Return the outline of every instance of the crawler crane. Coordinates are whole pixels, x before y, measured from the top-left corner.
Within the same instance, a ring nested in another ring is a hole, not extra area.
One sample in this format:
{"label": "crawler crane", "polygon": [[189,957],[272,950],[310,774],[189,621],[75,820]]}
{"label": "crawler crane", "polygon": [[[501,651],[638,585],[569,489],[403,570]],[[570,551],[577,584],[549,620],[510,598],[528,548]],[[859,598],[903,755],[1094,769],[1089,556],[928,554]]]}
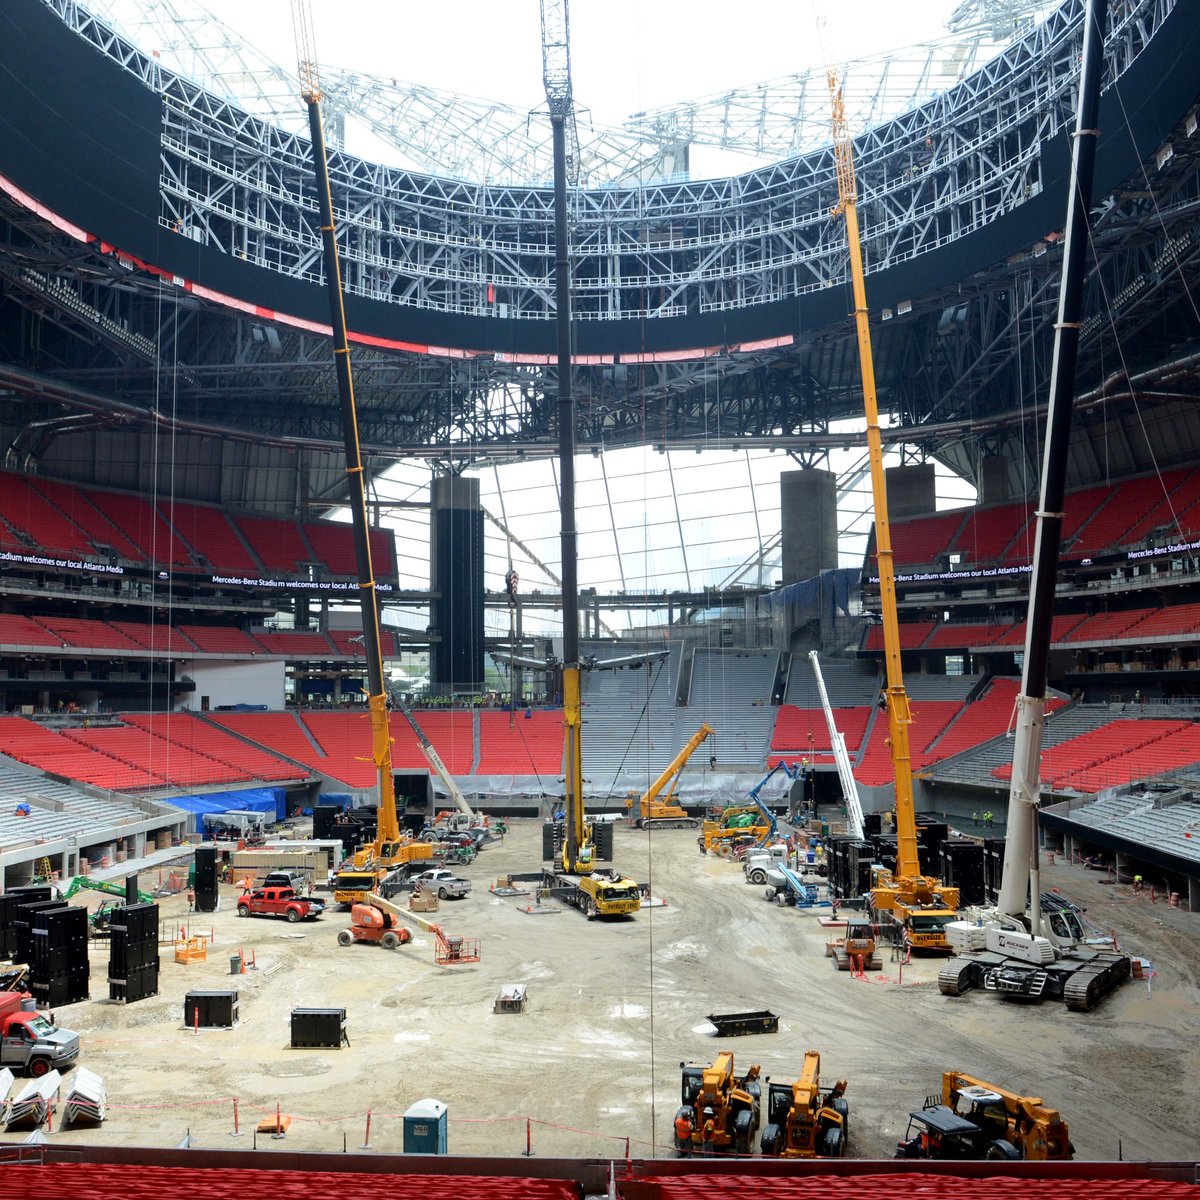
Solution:
{"label": "crawler crane", "polygon": [[952,997],[979,986],[1013,999],[1061,998],[1069,1010],[1088,1011],[1131,975],[1131,959],[1120,952],[1088,948],[1077,912],[1065,907],[1041,916],[1036,815],[1040,801],[1040,762],[1057,569],[1062,528],[1076,357],[1079,336],[1097,128],[1106,8],[1103,0],[1090,0],[1086,6],[1078,106],[1063,244],[1063,272],[1055,334],[1045,443],[1020,692],[1018,698],[1003,874],[996,909],[983,923],[984,952],[973,953],[979,927],[951,927],[967,952],[946,962],[939,975],[939,990]]}
{"label": "crawler crane", "polygon": [[958,889],[944,887],[938,879],[920,874],[909,739],[912,714],[903,681],[892,546],[860,237],[852,146],[845,118],[842,94],[832,68],[828,76],[833,105],[833,143],[839,199],[838,207],[845,219],[852,283],[874,509],[887,682],[881,700],[886,706],[896,799],[897,859],[895,872],[879,871],[871,895],[871,909],[881,920],[901,925],[906,941],[916,949],[947,950],[944,926],[958,907]]}

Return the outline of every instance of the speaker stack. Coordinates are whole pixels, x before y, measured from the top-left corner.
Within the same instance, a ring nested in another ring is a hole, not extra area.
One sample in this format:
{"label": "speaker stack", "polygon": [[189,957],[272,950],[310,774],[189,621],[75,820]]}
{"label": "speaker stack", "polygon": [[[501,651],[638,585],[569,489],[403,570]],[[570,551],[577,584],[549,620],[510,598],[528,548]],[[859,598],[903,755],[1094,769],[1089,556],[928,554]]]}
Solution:
{"label": "speaker stack", "polygon": [[114,910],[110,926],[110,952],[108,978],[110,999],[130,1003],[157,994],[159,970],[158,934],[159,930],[159,910],[156,904],[138,903]]}
{"label": "speaker stack", "polygon": [[212,846],[198,846],[195,852],[194,872],[195,910],[199,912],[211,913],[216,911],[218,903],[217,856],[216,848]]}
{"label": "speaker stack", "polygon": [[41,1007],[52,1008],[89,999],[88,911],[79,906],[48,907],[41,903],[31,907],[32,958],[30,989]]}
{"label": "speaker stack", "polygon": [[34,921],[36,914],[44,910],[66,908],[66,902],[60,899],[40,899],[35,901],[27,900],[18,904],[13,915],[14,953],[15,961],[20,962],[32,967],[34,963],[34,940],[33,935]]}
{"label": "speaker stack", "polygon": [[328,840],[337,838],[336,828],[343,811],[340,805],[314,805],[312,812],[313,820],[312,835],[315,840]]}

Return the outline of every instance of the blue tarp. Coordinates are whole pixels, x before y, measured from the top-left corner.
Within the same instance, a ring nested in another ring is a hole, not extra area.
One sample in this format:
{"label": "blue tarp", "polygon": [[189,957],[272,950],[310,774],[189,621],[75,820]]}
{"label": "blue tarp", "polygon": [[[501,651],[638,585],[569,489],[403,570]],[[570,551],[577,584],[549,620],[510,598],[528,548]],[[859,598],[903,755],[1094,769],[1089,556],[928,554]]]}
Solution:
{"label": "blue tarp", "polygon": [[200,815],[207,813],[221,813],[233,810],[260,812],[271,815],[272,820],[283,820],[286,816],[286,790],[281,788],[257,788],[238,791],[172,797],[167,802],[184,811]]}

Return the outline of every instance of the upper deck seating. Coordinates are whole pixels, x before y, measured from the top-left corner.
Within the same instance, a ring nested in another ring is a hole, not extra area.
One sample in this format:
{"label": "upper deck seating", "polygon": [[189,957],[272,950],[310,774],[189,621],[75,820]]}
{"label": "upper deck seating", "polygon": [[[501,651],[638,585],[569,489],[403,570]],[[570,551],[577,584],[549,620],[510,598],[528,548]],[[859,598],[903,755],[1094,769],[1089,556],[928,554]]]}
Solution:
{"label": "upper deck seating", "polygon": [[119,557],[135,563],[145,562],[146,556],[138,545],[93,504],[81,490],[73,485],[37,477],[29,480],[30,485],[82,530],[97,548],[110,547]]}
{"label": "upper deck seating", "polygon": [[88,497],[108,518],[113,525],[121,529],[141,550],[143,557],[155,563],[183,567],[197,567],[187,548],[167,522],[145,497],[123,493],[93,489],[88,492]]}
{"label": "upper deck seating", "polygon": [[[78,556],[95,557],[97,552],[83,531],[51,503],[22,476],[0,471],[0,513],[9,525],[26,535],[29,547]],[[6,544],[22,544],[5,537]]]}
{"label": "upper deck seating", "polygon": [[296,576],[315,561],[314,553],[305,540],[299,525],[293,520],[270,517],[239,515],[234,517],[234,523],[266,570]]}
{"label": "upper deck seating", "polygon": [[159,510],[170,518],[174,527],[198,555],[202,556],[212,571],[254,577],[259,575],[261,569],[223,510],[215,506],[179,502],[170,503],[160,501]]}

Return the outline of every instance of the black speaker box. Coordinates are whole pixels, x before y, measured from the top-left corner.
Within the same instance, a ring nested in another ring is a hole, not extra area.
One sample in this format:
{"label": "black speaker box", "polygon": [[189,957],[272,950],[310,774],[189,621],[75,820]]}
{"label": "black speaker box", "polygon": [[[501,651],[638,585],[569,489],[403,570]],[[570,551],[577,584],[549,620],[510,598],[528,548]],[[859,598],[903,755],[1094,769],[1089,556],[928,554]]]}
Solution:
{"label": "black speaker box", "polygon": [[328,1047],[339,1048],[346,1040],[346,1010],[342,1008],[298,1008],[291,1011],[291,1047]]}
{"label": "black speaker box", "polygon": [[208,990],[190,992],[185,995],[183,1016],[185,1026],[191,1028],[197,1024],[201,1027],[220,1028],[231,1028],[239,1022],[239,994],[237,990]]}

